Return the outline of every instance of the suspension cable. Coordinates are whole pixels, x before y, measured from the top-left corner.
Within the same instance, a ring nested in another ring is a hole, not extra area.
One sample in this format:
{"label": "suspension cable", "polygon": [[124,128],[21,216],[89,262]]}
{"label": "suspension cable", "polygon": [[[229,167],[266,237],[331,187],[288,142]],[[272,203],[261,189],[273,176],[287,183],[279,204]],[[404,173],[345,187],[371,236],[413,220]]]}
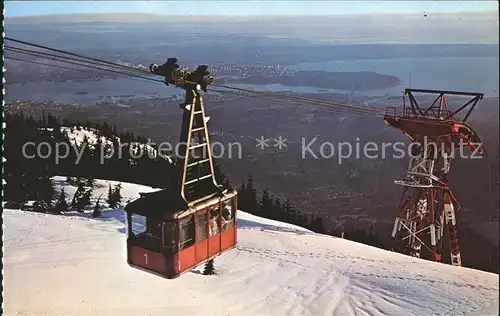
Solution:
{"label": "suspension cable", "polygon": [[[47,66],[57,68],[75,71],[92,71],[92,69],[85,69],[62,66],[63,65],[57,65],[31,60],[22,59],[8,56],[3,57],[7,60],[11,60],[21,62],[30,63],[39,65],[43,66]],[[128,79],[131,80],[135,80],[143,82],[151,83],[151,81],[145,81],[143,80],[145,79],[132,77]]]}
{"label": "suspension cable", "polygon": [[34,50],[26,49],[18,47],[14,47],[7,45],[4,46],[5,49],[10,51],[14,51],[17,53],[21,53],[21,54],[25,53],[29,55],[32,54],[38,54],[36,55],[51,57],[60,58],[73,61],[81,62],[89,64],[96,66],[111,67],[111,66],[101,62],[97,62],[91,61],[87,59],[70,57],[68,56],[63,56],[49,53],[38,50]]}
{"label": "suspension cable", "polygon": [[[301,107],[313,109],[317,109],[333,113],[342,114],[350,114],[359,116],[370,117],[374,117],[378,113],[372,113],[362,112],[357,110],[344,107],[340,107],[335,105],[329,104],[324,104],[316,102],[317,101],[297,99],[292,96],[288,97],[280,94],[274,95],[269,95],[265,94],[261,96],[260,91],[245,91],[242,95],[247,98],[254,98],[266,101],[271,100],[280,100],[281,102],[286,101],[290,102],[299,103],[298,107]],[[228,92],[223,90],[216,90],[212,89],[211,91],[223,93]]]}
{"label": "suspension cable", "polygon": [[[326,106],[322,104],[314,104],[310,102],[305,102],[301,100],[289,99],[284,99],[278,96],[262,96],[258,94],[243,93],[241,97],[244,98],[254,98],[268,102],[272,104],[281,105],[283,104],[283,101],[287,101],[288,105],[300,108],[304,108],[337,114],[354,115],[360,117],[368,117],[372,118],[375,116],[372,114],[362,113],[354,111],[349,110],[344,108],[337,108],[330,106]],[[211,91],[222,93],[228,93],[228,91],[216,90],[212,89]]]}
{"label": "suspension cable", "polygon": [[135,71],[146,73],[150,73],[150,72],[146,70],[119,64],[101,59],[98,58],[85,56],[78,54],[62,50],[46,46],[32,43],[11,38],[6,36],[3,40],[10,40],[10,41],[25,45],[39,48],[61,53],[73,56],[87,59],[107,64],[118,67],[125,68],[130,70]]}
{"label": "suspension cable", "polygon": [[4,50],[8,51],[25,54],[30,55],[37,57],[42,57],[46,59],[57,61],[74,65],[76,65],[89,68],[98,70],[111,72],[120,74],[152,81],[159,82],[163,83],[164,81],[158,79],[150,78],[138,75],[128,73],[120,71],[110,69],[106,69],[86,64],[74,62],[75,61],[68,61],[63,58],[49,57],[45,56],[42,52],[42,54],[35,52],[22,52],[14,50],[11,49],[11,48],[7,48]]}
{"label": "suspension cable", "polygon": [[[4,56],[5,59],[10,60],[29,63],[45,66],[48,66],[58,68],[69,70],[80,71],[82,71],[82,69],[78,68],[69,67],[58,65],[51,64],[29,60],[21,59],[13,57],[8,56]],[[90,69],[88,70],[84,70],[87,71],[91,71]]]}
{"label": "suspension cable", "polygon": [[287,95],[287,94],[268,91],[258,91],[227,86],[217,85],[211,85],[217,87],[253,94],[284,99],[319,104],[337,109],[344,109],[350,111],[354,113],[360,113],[368,115],[381,115],[383,112],[379,110],[366,108],[359,106],[354,106],[328,101],[294,95]]}

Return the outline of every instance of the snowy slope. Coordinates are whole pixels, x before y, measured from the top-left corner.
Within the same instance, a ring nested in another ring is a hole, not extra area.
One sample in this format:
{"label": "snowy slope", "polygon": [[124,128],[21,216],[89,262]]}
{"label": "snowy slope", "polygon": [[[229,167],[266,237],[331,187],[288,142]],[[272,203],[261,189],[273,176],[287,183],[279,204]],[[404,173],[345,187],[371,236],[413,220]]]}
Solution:
{"label": "snowy slope", "polygon": [[[4,310],[7,315],[199,315],[273,315],[399,315],[498,315],[498,275],[465,268],[460,268],[416,259],[345,240],[317,234],[295,226],[264,219],[240,212],[238,220],[239,230],[239,243],[237,248],[216,259],[215,266],[219,275],[205,277],[196,270],[169,281],[129,267],[126,260],[123,211],[104,212],[106,219],[94,219],[81,215],[59,216],[5,209],[4,214]],[[151,188],[124,183],[123,195],[130,199]],[[107,183],[98,180],[100,187],[94,195],[98,195],[107,191]]]}

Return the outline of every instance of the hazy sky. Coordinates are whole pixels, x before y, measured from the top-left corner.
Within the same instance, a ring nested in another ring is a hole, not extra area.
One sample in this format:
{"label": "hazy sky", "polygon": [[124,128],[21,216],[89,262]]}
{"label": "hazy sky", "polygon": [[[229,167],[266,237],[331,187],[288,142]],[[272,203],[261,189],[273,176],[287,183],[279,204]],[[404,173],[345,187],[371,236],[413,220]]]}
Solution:
{"label": "hazy sky", "polygon": [[152,13],[166,15],[294,15],[376,13],[421,13],[425,12],[432,13],[443,12],[498,11],[498,1],[449,1],[445,0],[437,1],[428,0],[424,1],[393,0],[389,1],[369,1],[365,0],[357,1],[296,1],[292,0],[256,1],[207,1],[82,1],[75,0],[71,1],[4,1],[5,16],[21,16],[55,14],[95,13]]}

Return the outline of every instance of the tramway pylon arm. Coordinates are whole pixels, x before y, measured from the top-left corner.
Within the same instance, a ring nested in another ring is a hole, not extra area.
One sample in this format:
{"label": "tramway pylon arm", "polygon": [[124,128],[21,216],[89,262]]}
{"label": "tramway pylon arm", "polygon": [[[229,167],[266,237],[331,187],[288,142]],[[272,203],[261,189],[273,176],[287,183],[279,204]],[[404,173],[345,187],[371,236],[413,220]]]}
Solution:
{"label": "tramway pylon arm", "polygon": [[[419,115],[422,117],[428,117],[441,118],[445,120],[455,120],[464,123],[480,100],[484,99],[484,93],[456,91],[421,89],[414,89],[406,88],[404,94],[409,97],[411,111],[413,115]],[[413,93],[434,94],[438,95],[432,104],[424,110],[421,107],[417,101]],[[447,105],[446,96],[451,96],[470,97],[469,101],[454,110],[448,110]],[[460,119],[455,116],[462,111],[466,111],[465,116]],[[441,101],[437,105],[437,101]]]}
{"label": "tramway pylon arm", "polygon": [[180,156],[177,162],[178,172],[178,183],[181,197],[190,207],[207,199],[216,196],[224,197],[222,186],[217,183],[207,123],[211,117],[205,115],[205,108],[202,94],[199,90],[207,91],[207,86],[215,80],[208,70],[208,65],[200,65],[194,70],[180,68],[176,58],[168,58],[164,65],[150,64],[151,73],[164,77],[166,85],[172,85],[184,89],[186,93],[184,102],[180,106],[183,111],[180,140],[178,149]]}

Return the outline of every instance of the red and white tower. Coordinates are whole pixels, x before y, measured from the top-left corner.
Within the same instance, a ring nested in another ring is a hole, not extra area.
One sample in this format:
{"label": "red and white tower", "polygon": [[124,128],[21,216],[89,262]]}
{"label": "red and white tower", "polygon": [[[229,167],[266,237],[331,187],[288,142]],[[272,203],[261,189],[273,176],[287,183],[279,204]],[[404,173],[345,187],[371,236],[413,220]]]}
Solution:
{"label": "red and white tower", "polygon": [[[482,98],[484,94],[463,92],[411,89],[405,89],[405,95],[410,101],[409,107],[404,102],[402,112],[393,107],[387,108],[384,123],[401,131],[412,141],[410,149],[411,155],[406,176],[394,182],[404,187],[402,195],[391,235],[394,239],[394,250],[403,253],[413,256],[439,262],[444,251],[448,250],[449,256],[448,262],[457,266],[462,265],[457,226],[456,213],[460,206],[454,195],[448,186],[448,175],[450,171],[451,162],[464,145],[468,146],[472,152],[482,154],[482,147],[476,133],[465,122],[476,105]],[[438,94],[437,98],[428,108],[422,109],[412,93]],[[468,97],[469,101],[460,106],[455,110],[451,110],[448,106],[446,96],[451,95],[459,97]],[[443,242],[447,236],[448,244]],[[459,115],[465,112],[464,117]]]}

